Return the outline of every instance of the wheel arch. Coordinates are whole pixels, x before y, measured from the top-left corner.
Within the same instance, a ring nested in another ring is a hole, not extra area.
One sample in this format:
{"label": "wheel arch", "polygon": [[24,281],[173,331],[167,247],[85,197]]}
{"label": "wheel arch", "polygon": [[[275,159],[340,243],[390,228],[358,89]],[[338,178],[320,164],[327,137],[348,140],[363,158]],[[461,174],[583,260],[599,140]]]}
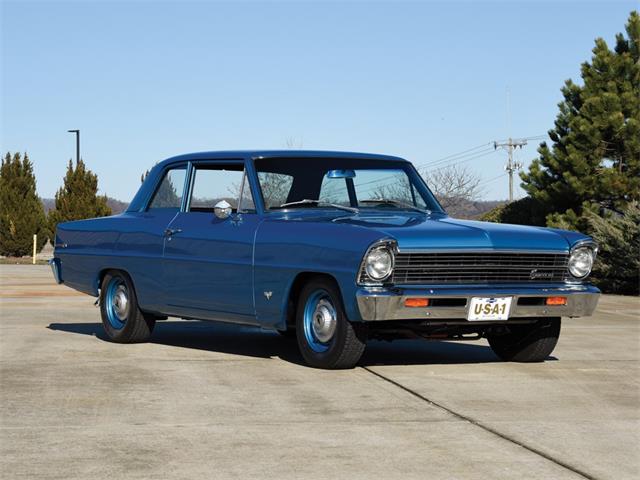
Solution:
{"label": "wheel arch", "polygon": [[338,281],[334,276],[326,272],[304,271],[297,274],[291,283],[285,297],[286,299],[283,311],[283,326],[287,329],[291,328],[295,326],[295,319],[298,303],[300,293],[306,284],[313,279],[318,278],[323,278],[329,280],[335,285],[340,296],[340,301],[344,304],[344,297]]}
{"label": "wheel arch", "polygon": [[114,267],[106,267],[101,269],[98,273],[95,284],[96,288],[96,292],[98,292],[98,297],[100,297],[101,286],[105,277],[107,273],[112,272],[117,272],[127,276],[133,288],[135,294],[137,299],[137,294],[134,280],[128,271],[122,268]]}
{"label": "wheel arch", "polygon": [[154,316],[158,319],[166,319],[167,317],[164,313],[151,309],[145,308],[140,305],[140,299],[137,287],[133,277],[126,269],[118,267],[105,267],[99,271],[96,280],[96,288],[97,296],[100,302],[102,301],[101,292],[101,286],[107,273],[112,272],[117,272],[126,276],[130,282],[139,307],[143,312],[148,313]]}

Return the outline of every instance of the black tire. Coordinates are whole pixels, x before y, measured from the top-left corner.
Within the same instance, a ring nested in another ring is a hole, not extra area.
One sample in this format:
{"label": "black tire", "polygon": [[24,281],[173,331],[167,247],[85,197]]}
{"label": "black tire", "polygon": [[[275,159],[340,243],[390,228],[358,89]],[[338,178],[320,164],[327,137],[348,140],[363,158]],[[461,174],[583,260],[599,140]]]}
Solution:
{"label": "black tire", "polygon": [[[110,271],[104,277],[101,285],[100,298],[100,308],[103,326],[109,339],[118,343],[138,343],[148,341],[154,328],[156,319],[153,315],[146,314],[139,309],[137,298],[133,284],[128,275],[119,271]],[[122,310],[123,319],[117,317],[115,312],[121,310],[115,309],[113,300],[113,288],[124,291],[126,298],[126,309]]]}
{"label": "black tire", "polygon": [[[299,296],[296,312],[296,332],[299,349],[306,362],[312,367],[327,369],[349,369],[355,366],[363,354],[366,344],[366,326],[362,324],[354,324],[349,321],[344,311],[341,295],[334,282],[326,278],[319,277],[307,283],[302,290]],[[318,342],[314,344],[308,335],[314,336],[310,332],[311,326],[305,332],[305,309],[312,296],[316,296],[319,291],[323,301],[330,301],[334,309],[335,317],[335,330],[330,340],[323,344],[324,351],[318,351]]]}
{"label": "black tire", "polygon": [[548,358],[555,348],[560,334],[561,326],[561,318],[541,319],[534,323],[526,324],[516,324],[508,326],[509,331],[503,334],[487,336],[488,341],[492,349],[502,360],[518,362],[541,362]]}

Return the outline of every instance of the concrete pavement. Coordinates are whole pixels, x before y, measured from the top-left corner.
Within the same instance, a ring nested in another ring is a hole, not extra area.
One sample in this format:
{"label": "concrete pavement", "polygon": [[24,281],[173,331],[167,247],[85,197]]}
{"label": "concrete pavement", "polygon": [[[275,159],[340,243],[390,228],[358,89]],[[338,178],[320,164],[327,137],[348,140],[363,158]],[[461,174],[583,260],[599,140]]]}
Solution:
{"label": "concrete pavement", "polygon": [[359,368],[348,371],[322,371],[304,367],[294,342],[254,328],[172,319],[157,324],[152,343],[120,346],[105,341],[94,299],[53,283],[48,267],[0,265],[0,474],[2,478],[92,479],[113,478],[344,478],[463,479],[512,478],[568,479],[589,478],[628,479],[640,477],[640,304],[637,298],[604,296],[594,317],[564,321],[559,345],[550,360],[541,364],[500,363],[484,341],[463,343],[407,341],[389,343],[371,342]]}

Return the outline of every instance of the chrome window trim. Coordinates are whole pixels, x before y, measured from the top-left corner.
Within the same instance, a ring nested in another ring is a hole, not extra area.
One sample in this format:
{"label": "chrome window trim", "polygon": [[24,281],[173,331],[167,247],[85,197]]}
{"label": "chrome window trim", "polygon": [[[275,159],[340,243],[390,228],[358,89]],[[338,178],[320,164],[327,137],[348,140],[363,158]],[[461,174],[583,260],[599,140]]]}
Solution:
{"label": "chrome window trim", "polygon": [[[186,199],[184,203],[184,209],[181,210],[181,213],[192,213],[190,210],[193,190],[197,169],[207,169],[202,166],[229,165],[243,165],[243,179],[246,174],[246,165],[243,159],[233,158],[221,158],[219,159],[196,160],[188,162],[188,194],[185,195]],[[222,170],[221,168],[211,170]]]}
{"label": "chrome window trim", "polygon": [[242,204],[244,189],[244,185],[247,177],[246,166],[245,164],[244,166],[243,173],[240,188],[238,202],[236,213],[238,214],[242,213]]}

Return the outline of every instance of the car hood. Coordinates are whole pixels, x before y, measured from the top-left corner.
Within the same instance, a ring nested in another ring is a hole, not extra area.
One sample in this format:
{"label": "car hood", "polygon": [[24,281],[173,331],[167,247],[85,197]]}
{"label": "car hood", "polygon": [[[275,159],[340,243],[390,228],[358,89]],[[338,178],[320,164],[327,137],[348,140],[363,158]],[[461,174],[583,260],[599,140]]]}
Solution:
{"label": "car hood", "polygon": [[355,215],[333,219],[334,222],[373,228],[380,231],[381,235],[396,238],[400,250],[465,249],[490,249],[505,250],[509,249],[567,251],[575,239],[570,239],[562,233],[571,233],[546,228],[455,219],[445,216],[407,215]]}

